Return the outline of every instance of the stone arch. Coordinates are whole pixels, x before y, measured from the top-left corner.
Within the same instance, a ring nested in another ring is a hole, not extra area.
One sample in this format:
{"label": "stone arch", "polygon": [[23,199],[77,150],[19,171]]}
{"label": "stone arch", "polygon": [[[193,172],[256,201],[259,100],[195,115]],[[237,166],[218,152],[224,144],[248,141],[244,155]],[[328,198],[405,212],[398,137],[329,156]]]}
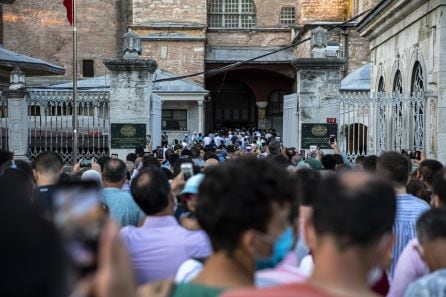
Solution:
{"label": "stone arch", "polygon": [[400,56],[401,55],[397,54],[396,53],[395,60],[392,66],[391,75],[389,79],[391,79],[390,83],[389,84],[390,91],[391,93],[395,92],[395,88],[397,84],[400,84],[395,80],[399,79],[399,76],[401,76],[401,87],[404,93],[404,87],[406,86],[404,78],[404,73]]}
{"label": "stone arch", "polygon": [[379,85],[381,78],[382,78],[387,89],[388,83],[386,79],[386,74],[384,68],[384,67],[381,62],[378,66],[376,75],[375,80],[375,86],[374,90],[376,94],[379,92],[378,87],[379,89]]}
{"label": "stone arch", "polygon": [[[424,90],[427,91],[428,82],[427,79],[427,70],[425,61],[424,56],[422,51],[419,47],[418,45],[415,45],[412,52],[410,57],[406,74],[403,78],[404,80],[405,78],[405,86],[411,86],[412,81],[413,71],[417,63],[421,66],[422,72],[424,76]],[[408,94],[406,95],[411,95],[410,92],[411,92],[411,88],[406,88]]]}

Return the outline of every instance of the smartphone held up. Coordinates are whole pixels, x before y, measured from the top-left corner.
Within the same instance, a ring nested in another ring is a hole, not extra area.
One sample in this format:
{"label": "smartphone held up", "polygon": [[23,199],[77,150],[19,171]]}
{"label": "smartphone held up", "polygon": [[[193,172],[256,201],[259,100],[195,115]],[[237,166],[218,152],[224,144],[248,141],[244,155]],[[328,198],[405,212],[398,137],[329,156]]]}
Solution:
{"label": "smartphone held up", "polygon": [[53,197],[54,205],[54,215],[53,219],[56,226],[62,235],[64,241],[64,245],[71,265],[74,278],[78,278],[96,270],[97,264],[97,256],[99,240],[101,233],[107,217],[107,212],[103,205],[100,201],[99,186],[96,182],[84,181],[80,182],[71,182],[60,184],[55,192]]}

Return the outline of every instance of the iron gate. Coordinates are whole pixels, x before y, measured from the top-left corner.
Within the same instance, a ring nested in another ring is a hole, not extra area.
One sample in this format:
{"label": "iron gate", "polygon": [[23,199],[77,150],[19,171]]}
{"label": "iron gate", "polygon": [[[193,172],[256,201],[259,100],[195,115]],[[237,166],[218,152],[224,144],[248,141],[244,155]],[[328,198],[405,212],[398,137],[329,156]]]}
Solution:
{"label": "iron gate", "polygon": [[[73,130],[72,119],[73,111],[71,91],[51,91],[31,90],[27,98],[28,110],[29,145],[28,154],[30,161],[40,153],[49,150],[57,152],[63,159],[66,164],[73,164],[72,156],[73,148]],[[108,155],[109,149],[110,122],[109,119],[109,92],[91,91],[79,91],[77,101],[78,139],[78,154],[80,158],[88,158]]]}
{"label": "iron gate", "polygon": [[425,126],[426,128],[426,97],[421,93],[408,97],[397,94],[390,96],[382,95],[370,97],[369,93],[350,93],[341,95],[340,107],[339,144],[342,151],[346,153],[350,161],[355,160],[358,155],[378,154],[384,151],[400,151],[404,149],[412,150],[419,149],[425,149],[426,137]]}

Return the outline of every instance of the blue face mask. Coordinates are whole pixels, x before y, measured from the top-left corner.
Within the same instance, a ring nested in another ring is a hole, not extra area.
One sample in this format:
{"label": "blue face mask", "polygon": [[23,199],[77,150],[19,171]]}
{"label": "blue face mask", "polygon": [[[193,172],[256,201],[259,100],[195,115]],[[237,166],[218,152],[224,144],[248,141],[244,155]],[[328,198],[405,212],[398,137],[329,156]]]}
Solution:
{"label": "blue face mask", "polygon": [[276,267],[285,257],[290,250],[293,244],[294,239],[293,236],[293,231],[292,227],[288,227],[276,240],[273,245],[273,253],[270,257],[255,259],[256,270],[259,270]]}

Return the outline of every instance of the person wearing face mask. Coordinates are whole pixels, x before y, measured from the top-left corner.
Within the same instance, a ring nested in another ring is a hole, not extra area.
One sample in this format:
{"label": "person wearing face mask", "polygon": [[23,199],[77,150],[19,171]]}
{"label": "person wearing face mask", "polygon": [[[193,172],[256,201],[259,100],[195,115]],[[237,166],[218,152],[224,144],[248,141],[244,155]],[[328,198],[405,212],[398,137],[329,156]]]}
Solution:
{"label": "person wearing face mask", "polygon": [[314,255],[315,265],[313,273],[309,279],[303,284],[288,284],[265,289],[243,289],[225,293],[221,297],[248,297],[252,296],[261,297],[273,296],[290,297],[367,297],[378,296],[369,289],[368,280],[371,271],[389,255],[392,247],[392,228],[396,212],[396,201],[394,191],[391,185],[373,176],[361,173],[346,172],[338,175],[329,176],[321,181],[315,196],[312,215],[305,227],[306,240]]}
{"label": "person wearing face mask", "polygon": [[273,265],[281,260],[277,251],[283,248],[287,250],[291,247],[292,241],[282,239],[289,238],[290,226],[290,217],[296,218],[291,209],[298,210],[294,206],[296,202],[296,194],[294,179],[287,171],[268,161],[254,158],[242,158],[235,162],[229,162],[222,165],[209,168],[200,186],[197,202],[196,215],[200,225],[207,233],[212,244],[213,252],[205,262],[203,270],[191,282],[174,285],[168,282],[153,284],[141,289],[145,296],[164,290],[171,292],[166,296],[177,297],[209,297],[218,296],[223,292],[229,289],[253,286],[256,268]]}

